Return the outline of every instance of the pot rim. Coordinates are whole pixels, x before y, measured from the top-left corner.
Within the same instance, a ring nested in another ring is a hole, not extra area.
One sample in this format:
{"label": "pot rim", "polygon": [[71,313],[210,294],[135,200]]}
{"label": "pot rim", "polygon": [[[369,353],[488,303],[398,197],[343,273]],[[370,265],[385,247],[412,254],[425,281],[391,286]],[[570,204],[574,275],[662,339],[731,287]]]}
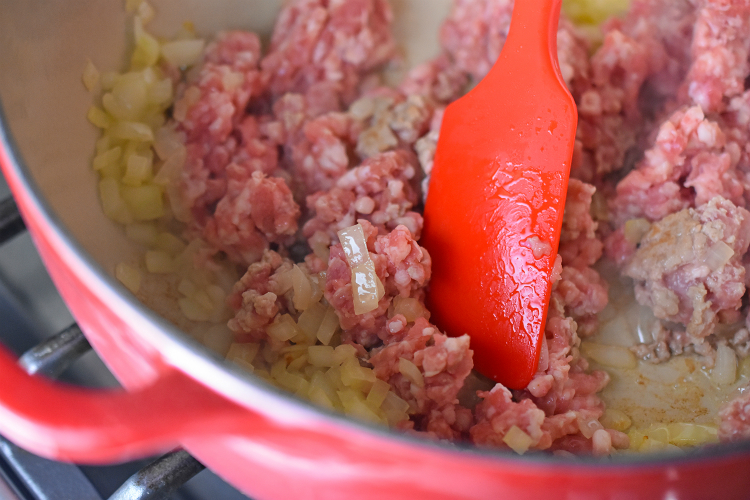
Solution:
{"label": "pot rim", "polygon": [[347,430],[403,445],[416,447],[425,452],[437,452],[507,463],[509,465],[566,468],[574,467],[583,473],[624,467],[629,468],[653,465],[674,465],[735,458],[739,455],[750,455],[750,440],[738,442],[707,445],[677,454],[673,452],[631,453],[618,454],[605,460],[589,456],[559,457],[543,452],[518,455],[510,451],[483,448],[465,443],[452,444],[435,441],[350,418],[338,412],[319,407],[269,383],[224,360],[142,303],[100,265],[76,240],[49,205],[27,166],[10,132],[10,126],[0,101],[0,149],[11,162],[5,168],[29,195],[34,209],[53,237],[61,243],[58,249],[66,254],[66,262],[76,262],[75,268],[84,273],[84,281],[104,300],[120,312],[137,321],[151,326],[147,341],[156,348],[168,364],[193,378],[223,397],[251,411],[256,411],[278,422],[308,426],[314,421],[329,427],[344,426]]}

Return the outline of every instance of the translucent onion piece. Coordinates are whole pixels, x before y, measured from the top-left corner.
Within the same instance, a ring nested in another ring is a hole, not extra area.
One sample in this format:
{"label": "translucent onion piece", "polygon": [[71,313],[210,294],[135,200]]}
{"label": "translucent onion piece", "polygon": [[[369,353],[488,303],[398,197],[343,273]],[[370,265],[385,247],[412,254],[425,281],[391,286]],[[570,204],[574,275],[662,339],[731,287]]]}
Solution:
{"label": "translucent onion piece", "polygon": [[628,348],[620,346],[615,346],[599,344],[591,342],[585,342],[581,344],[581,350],[584,355],[602,365],[615,368],[635,368],[638,364],[635,356]]}
{"label": "translucent onion piece", "polygon": [[650,229],[651,224],[648,220],[641,218],[628,220],[625,224],[624,229],[624,237],[632,244],[636,246]]}
{"label": "translucent onion piece", "polygon": [[140,270],[124,262],[119,262],[115,268],[115,277],[129,290],[133,293],[137,293],[140,288],[142,276]]}
{"label": "translucent onion piece", "polygon": [[628,415],[619,410],[607,408],[599,421],[607,428],[609,428],[623,432],[629,429],[632,424],[632,422]]}
{"label": "translucent onion piece", "polygon": [[377,309],[379,301],[382,297],[384,293],[383,286],[376,273],[372,261],[368,261],[352,269],[352,284],[355,314],[360,315]]}
{"label": "translucent onion piece", "polygon": [[180,40],[164,43],[161,47],[161,54],[164,59],[171,64],[181,67],[191,66],[199,61],[202,55],[205,45],[204,40],[197,39],[195,40]]}
{"label": "translucent onion piece", "polygon": [[534,440],[525,432],[513,424],[502,439],[512,450],[519,454],[524,454],[530,447]]}
{"label": "translucent onion piece", "polygon": [[87,62],[83,72],[82,79],[83,83],[87,90],[92,91],[98,85],[100,77],[100,73],[99,72],[91,60],[89,59]]}
{"label": "translucent onion piece", "polygon": [[335,311],[332,307],[328,307],[319,327],[316,334],[317,339],[324,345],[328,345],[339,327],[339,318]]}
{"label": "translucent onion piece", "polygon": [[717,346],[716,353],[716,361],[710,375],[711,380],[718,385],[728,385],[734,383],[737,377],[737,359],[734,350],[726,344],[722,343]]}
{"label": "translucent onion piece", "polygon": [[306,310],[311,305],[313,292],[311,283],[306,274],[295,264],[291,271],[292,275],[292,280],[294,292],[293,298],[293,302],[295,309],[302,311]]}
{"label": "translucent onion piece", "polygon": [[336,360],[333,347],[321,345],[308,346],[308,357],[310,364],[311,364],[317,367],[331,367],[336,365]]}
{"label": "translucent onion piece", "polygon": [[383,403],[385,401],[386,397],[390,390],[390,385],[386,382],[377,378],[373,383],[373,384],[366,398],[367,403],[374,406],[379,408]]}
{"label": "translucent onion piece", "polygon": [[284,314],[273,323],[267,327],[267,334],[277,340],[283,342],[291,339],[301,332],[292,318],[288,314]]}
{"label": "translucent onion piece", "polygon": [[176,272],[177,268],[173,259],[170,255],[165,252],[156,250],[148,250],[145,255],[145,261],[147,270],[151,273],[162,274],[166,274]]}
{"label": "translucent onion piece", "polygon": [[398,368],[399,366],[399,372],[403,375],[415,385],[419,387],[424,387],[424,378],[422,373],[416,365],[412,362],[404,358],[400,358]]}
{"label": "translucent onion piece", "polygon": [[341,230],[337,233],[350,266],[354,268],[370,260],[369,253],[367,249],[366,242],[363,230],[361,224],[357,224]]}
{"label": "translucent onion piece", "polygon": [[721,270],[727,264],[734,254],[734,250],[723,241],[717,241],[708,250],[704,259],[705,264],[713,271]]}

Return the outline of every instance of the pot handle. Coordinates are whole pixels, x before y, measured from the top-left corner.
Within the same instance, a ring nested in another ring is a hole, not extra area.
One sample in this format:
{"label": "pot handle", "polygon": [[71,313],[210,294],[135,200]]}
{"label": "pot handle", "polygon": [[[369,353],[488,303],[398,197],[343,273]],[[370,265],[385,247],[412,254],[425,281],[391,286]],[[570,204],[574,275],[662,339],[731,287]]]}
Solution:
{"label": "pot handle", "polygon": [[242,422],[243,427],[253,426],[252,420],[262,417],[246,410],[206,388],[200,383],[174,368],[167,368],[152,385],[135,391],[126,391],[122,389],[95,389],[78,387],[27,374],[5,347],[0,346],[0,433],[26,450],[50,459],[86,463],[109,463],[139,458],[167,451],[179,446],[181,438],[198,435],[205,436],[213,432],[225,434],[232,425]]}

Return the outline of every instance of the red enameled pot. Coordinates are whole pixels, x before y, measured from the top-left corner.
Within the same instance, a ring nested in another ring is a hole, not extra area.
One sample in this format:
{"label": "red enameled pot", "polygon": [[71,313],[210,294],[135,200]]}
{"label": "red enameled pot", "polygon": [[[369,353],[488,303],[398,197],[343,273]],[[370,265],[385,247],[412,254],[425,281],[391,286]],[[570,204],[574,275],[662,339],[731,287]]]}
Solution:
{"label": "red enameled pot", "polygon": [[[0,6],[0,163],[32,236],[54,281],[91,343],[126,390],[81,389],[26,375],[7,351],[0,348],[0,432],[29,451],[54,459],[91,463],[117,462],[182,446],[212,470],[249,495],[259,499],[312,498],[578,499],[742,499],[750,493],[750,444],[718,446],[679,456],[620,457],[609,461],[516,455],[435,443],[362,424],[322,410],[275,389],[224,362],[139,303],[110,275],[115,264],[134,251],[119,230],[102,215],[96,196],[95,177],[89,165],[96,133],[84,119],[91,100],[79,80],[88,57],[100,68],[117,69],[125,52],[127,22],[120,1],[82,0],[5,0]],[[281,2],[266,0],[228,0],[220,3],[197,0],[154,0],[159,14],[154,28],[164,34],[173,33],[182,21],[193,20],[202,34],[225,28],[246,28],[268,33]],[[412,62],[431,56],[437,27],[450,0],[393,0],[397,17],[396,30]]]}

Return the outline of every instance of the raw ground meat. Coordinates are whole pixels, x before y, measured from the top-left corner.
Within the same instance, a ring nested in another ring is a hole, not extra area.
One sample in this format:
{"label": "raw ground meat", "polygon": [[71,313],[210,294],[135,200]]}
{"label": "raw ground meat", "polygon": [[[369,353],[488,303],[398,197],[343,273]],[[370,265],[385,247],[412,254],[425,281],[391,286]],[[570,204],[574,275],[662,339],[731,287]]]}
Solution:
{"label": "raw ground meat", "polygon": [[640,242],[639,247],[624,269],[624,273],[634,279],[637,300],[651,308],[657,318],[685,324],[687,336],[691,344],[702,344],[705,338],[714,333],[721,311],[738,311],[745,291],[745,268],[741,261],[750,243],[750,212],[721,197],[717,197],[695,209],[686,209],[666,217],[653,225]]}
{"label": "raw ground meat", "polygon": [[318,93],[319,101],[326,101],[335,106],[325,111],[334,111],[352,102],[359,94],[359,86],[364,76],[390,60],[394,55],[396,48],[390,29],[393,14],[387,0],[300,0],[292,3],[281,12],[276,24],[269,51],[261,64],[264,76],[268,81],[268,91],[275,97],[280,97],[287,93]]}
{"label": "raw ground meat", "polygon": [[[444,108],[489,72],[506,39],[513,0],[456,0],[440,32],[440,55],[410,70],[398,88],[383,87],[373,75],[397,53],[389,27],[393,16],[386,0],[297,0],[283,8],[265,57],[255,35],[238,32],[222,33],[208,49],[202,65],[180,90],[173,114],[175,131],[186,141],[188,159],[179,184],[178,218],[188,223],[187,237],[204,239],[215,253],[247,269],[228,299],[236,315],[228,324],[237,342],[264,341],[277,352],[290,344],[269,338],[266,327],[294,309],[288,298],[289,283],[282,278],[297,263],[308,274],[322,273],[324,299],[339,317],[341,342],[355,347],[363,366],[370,366],[409,406],[410,420],[398,427],[429,436],[505,448],[507,432],[515,427],[528,435],[532,449],[603,455],[628,446],[628,436],[599,423],[606,407],[598,395],[610,379],[606,372],[591,370],[579,351],[580,339],[596,332],[599,314],[607,304],[607,284],[593,267],[605,251],[637,284],[637,299],[673,325],[655,322],[652,344],[638,346],[635,352],[655,362],[691,350],[710,358],[713,332],[722,321],[737,321],[747,282],[750,217],[750,95],[744,88],[748,73],[750,3],[737,0],[634,0],[627,16],[604,24],[602,43],[590,56],[590,42],[564,17],[558,28],[558,52],[562,74],[579,107],[579,124],[552,294],[538,371],[526,389],[512,392],[500,385],[486,386],[464,398],[460,394],[474,367],[468,336],[448,337],[430,322],[424,299],[431,272],[431,257],[418,243],[423,221],[418,209],[426,194]],[[354,314],[351,269],[336,232],[358,223],[362,226],[373,267],[386,292],[372,312]],[[750,436],[749,402],[744,397],[722,411],[721,439]],[[727,342],[739,353],[747,354],[750,336],[743,327]],[[632,223],[650,229],[633,240]]]}
{"label": "raw ground meat", "polygon": [[[747,330],[742,328],[726,339],[720,333],[748,312],[740,309],[746,292],[748,177],[750,162],[747,154],[749,113],[746,84],[750,71],[750,4],[744,1],[716,0],[661,2],[647,0],[635,2],[625,20],[608,23],[635,42],[631,55],[642,49],[638,60],[643,78],[627,88],[614,83],[635,98],[634,121],[624,120],[624,129],[630,134],[628,148],[635,154],[618,154],[614,169],[585,169],[596,186],[606,182],[606,171],[622,169],[625,175],[617,184],[601,234],[605,239],[606,254],[636,280],[636,299],[651,308],[658,320],[652,330],[653,342],[634,347],[636,354],[655,363],[688,351],[701,355],[707,368],[713,365],[717,342],[728,342],[740,357],[746,356]],[[741,419],[743,404],[735,402],[720,414],[722,440],[747,433],[748,421]],[[632,228],[650,226],[644,237]]]}

